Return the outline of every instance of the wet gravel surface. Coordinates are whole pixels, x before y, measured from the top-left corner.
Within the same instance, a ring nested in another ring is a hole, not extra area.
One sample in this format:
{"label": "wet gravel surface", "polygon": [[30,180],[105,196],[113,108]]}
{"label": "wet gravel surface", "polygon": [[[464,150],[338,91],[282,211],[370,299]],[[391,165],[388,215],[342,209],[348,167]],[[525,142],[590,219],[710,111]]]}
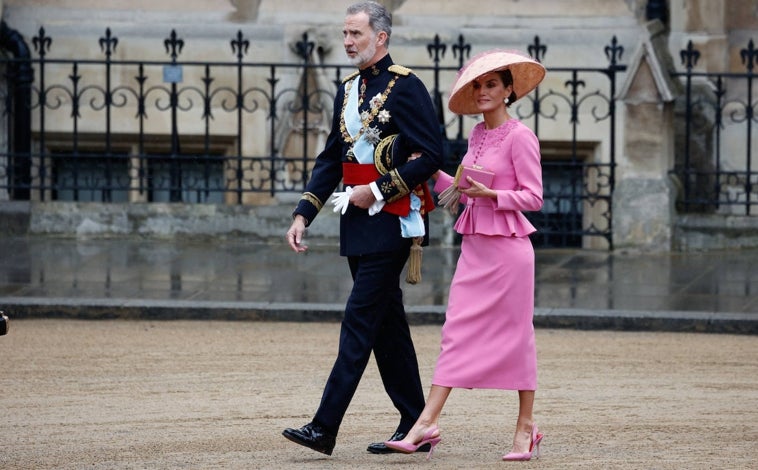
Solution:
{"label": "wet gravel surface", "polygon": [[[375,365],[372,360],[345,419],[331,458],[296,445],[280,436],[283,428],[305,425],[314,412],[335,354],[339,325],[335,323],[156,321],[86,321],[45,319],[12,321],[9,334],[0,338],[1,469],[228,468],[366,468],[498,468],[513,467],[553,469],[579,468],[656,469],[756,468],[758,457],[758,343],[756,336],[677,333],[585,331],[538,329],[539,379],[535,416],[545,436],[540,460],[524,463],[506,463],[499,459],[510,445],[517,409],[515,392],[484,390],[454,390],[442,415],[442,441],[428,463],[422,455],[371,455],[364,450],[368,443],[390,437],[398,418],[382,388]],[[424,385],[428,387],[439,345],[439,325],[412,326]]]}

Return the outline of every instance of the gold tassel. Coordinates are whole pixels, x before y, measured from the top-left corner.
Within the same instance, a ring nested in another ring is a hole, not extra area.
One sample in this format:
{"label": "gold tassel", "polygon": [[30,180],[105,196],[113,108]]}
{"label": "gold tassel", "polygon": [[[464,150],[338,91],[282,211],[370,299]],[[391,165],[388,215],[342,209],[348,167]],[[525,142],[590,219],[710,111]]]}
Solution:
{"label": "gold tassel", "polygon": [[416,284],[421,282],[422,246],[423,237],[414,237],[412,247],[411,245],[407,273],[406,282],[410,284]]}

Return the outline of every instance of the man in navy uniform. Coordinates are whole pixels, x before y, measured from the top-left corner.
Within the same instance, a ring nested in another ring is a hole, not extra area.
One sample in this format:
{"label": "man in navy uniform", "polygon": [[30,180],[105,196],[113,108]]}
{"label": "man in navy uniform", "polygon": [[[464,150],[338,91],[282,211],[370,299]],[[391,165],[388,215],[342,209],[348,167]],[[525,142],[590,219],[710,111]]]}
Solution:
{"label": "man in navy uniform", "polygon": [[[348,7],[344,25],[344,45],[348,58],[360,70],[344,79],[335,97],[332,127],[324,149],[317,158],[307,187],[293,214],[293,223],[285,235],[293,251],[302,252],[308,249],[302,243],[305,230],[332,195],[335,210],[340,212],[340,255],[347,257],[354,285],[347,302],[341,327],[338,355],[324,389],[320,405],[312,421],[299,429],[288,428],[282,433],[287,439],[331,456],[342,420],[373,351],[385,389],[400,416],[399,424],[390,440],[401,440],[415,421],[425,405],[416,355],[403,305],[400,277],[413,245],[428,240],[426,213],[434,207],[425,182],[442,166],[442,146],[441,133],[427,88],[411,70],[393,63],[388,51],[391,28],[391,14],[377,2],[361,2]],[[367,450],[373,453],[393,452],[381,442],[370,444]],[[345,191],[333,193],[341,180]]]}

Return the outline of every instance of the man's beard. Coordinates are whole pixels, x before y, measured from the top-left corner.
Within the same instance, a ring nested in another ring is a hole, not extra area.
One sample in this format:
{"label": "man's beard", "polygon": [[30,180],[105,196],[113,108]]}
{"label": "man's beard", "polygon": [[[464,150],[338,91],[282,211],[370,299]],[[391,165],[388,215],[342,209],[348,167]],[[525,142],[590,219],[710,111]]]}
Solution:
{"label": "man's beard", "polygon": [[355,56],[351,57],[348,56],[348,59],[351,64],[356,66],[360,68],[362,66],[368,63],[375,56],[376,52],[376,46],[372,41],[367,48],[363,52],[358,52]]}

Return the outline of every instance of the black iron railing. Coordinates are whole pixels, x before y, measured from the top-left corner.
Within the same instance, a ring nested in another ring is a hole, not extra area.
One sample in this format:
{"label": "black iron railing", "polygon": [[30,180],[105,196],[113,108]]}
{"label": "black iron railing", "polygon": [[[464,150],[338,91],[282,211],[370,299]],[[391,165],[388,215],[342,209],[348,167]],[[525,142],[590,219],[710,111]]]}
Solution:
{"label": "black iron railing", "polygon": [[748,215],[758,215],[758,166],[753,160],[754,150],[758,142],[755,138],[756,120],[756,98],[753,91],[756,77],[754,69],[758,60],[758,52],[752,39],[740,52],[741,61],[746,71],[735,73],[710,73],[694,71],[701,53],[694,48],[692,41],[679,53],[686,72],[674,74],[684,82],[685,93],[680,121],[684,128],[677,146],[675,169],[671,171],[682,187],[677,209],[684,212],[709,213],[715,212]]}
{"label": "black iron railing", "polygon": [[[53,41],[42,27],[32,41],[33,56],[0,59],[8,85],[2,98],[10,139],[0,155],[0,187],[11,199],[56,200],[111,202],[202,202],[236,204],[253,203],[255,195],[273,196],[303,191],[311,165],[329,128],[335,90],[343,77],[354,70],[351,66],[325,64],[314,59],[314,44],[305,33],[293,47],[300,60],[293,63],[263,63],[250,56],[250,42],[241,31],[229,42],[231,60],[208,62],[181,60],[185,41],[173,30],[163,43],[167,60],[115,60],[119,40],[108,27],[97,43],[103,59],[50,58]],[[586,236],[605,238],[610,246],[612,229],[611,200],[614,184],[616,124],[615,91],[623,50],[614,37],[605,50],[608,66],[596,68],[548,67],[551,86],[545,84],[515,105],[513,112],[536,132],[543,143],[545,183],[545,209],[528,215],[540,229],[540,245],[578,245]],[[429,86],[445,143],[446,169],[455,168],[466,149],[466,131],[473,121],[447,113],[442,101],[460,66],[470,57],[472,48],[461,34],[449,48],[454,61],[445,58],[448,47],[437,35],[427,47],[430,64],[403,64],[415,70]],[[548,50],[537,35],[527,49],[534,58],[544,62]]]}

